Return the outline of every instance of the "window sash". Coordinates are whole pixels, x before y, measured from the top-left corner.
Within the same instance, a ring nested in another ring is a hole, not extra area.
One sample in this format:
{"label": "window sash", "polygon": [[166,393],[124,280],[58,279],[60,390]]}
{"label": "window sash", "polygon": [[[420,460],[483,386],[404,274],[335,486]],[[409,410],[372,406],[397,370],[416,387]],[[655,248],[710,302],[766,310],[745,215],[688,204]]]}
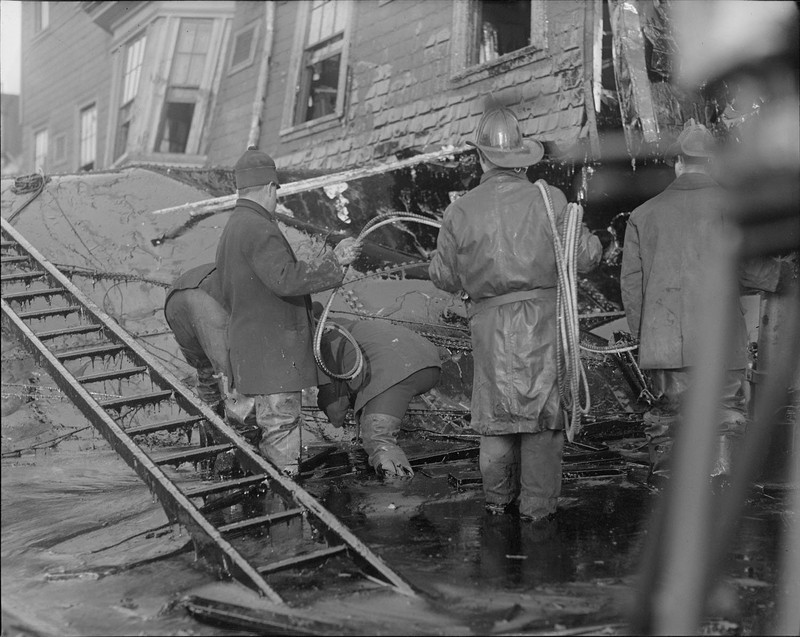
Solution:
{"label": "window sash", "polygon": [[136,96],[140,79],[141,70],[143,63],[145,50],[146,38],[143,33],[133,41],[129,43],[126,49],[125,65],[123,77],[123,90],[121,104],[124,105],[132,101]]}
{"label": "window sash", "polygon": [[35,2],[34,13],[34,31],[37,33],[45,29],[49,26],[49,11],[50,7],[48,1]]}
{"label": "window sash", "polygon": [[80,117],[80,141],[79,166],[81,170],[88,170],[93,169],[96,161],[97,129],[97,110],[95,104],[81,110]]}
{"label": "window sash", "polygon": [[46,170],[48,147],[48,134],[46,129],[35,133],[34,138],[34,169],[37,170],[39,169]]}

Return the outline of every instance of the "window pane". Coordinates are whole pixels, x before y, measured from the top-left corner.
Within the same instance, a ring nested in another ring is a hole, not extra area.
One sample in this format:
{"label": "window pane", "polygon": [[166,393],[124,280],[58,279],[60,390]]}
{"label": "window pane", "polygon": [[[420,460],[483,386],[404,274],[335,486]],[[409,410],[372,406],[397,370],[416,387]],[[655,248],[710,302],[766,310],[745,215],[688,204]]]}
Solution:
{"label": "window pane", "polygon": [[182,102],[166,102],[164,109],[164,115],[162,120],[156,145],[156,152],[185,154],[195,107],[194,102],[190,103]]}
{"label": "window pane", "polygon": [[170,76],[170,86],[186,86],[199,87],[202,79],[206,57],[210,41],[212,21],[207,19],[197,20],[183,19],[181,23]]}
{"label": "window pane", "polygon": [[137,92],[141,69],[144,57],[145,45],[145,37],[142,35],[126,47],[126,55],[124,71],[122,104],[127,103],[135,97]]}
{"label": "window pane", "polygon": [[81,111],[80,132],[80,170],[93,170],[96,158],[97,115],[96,107],[93,105]]}
{"label": "window pane", "polygon": [[34,169],[37,170],[40,168],[44,171],[46,168],[46,163],[48,148],[48,141],[47,130],[36,132],[34,140]]}
{"label": "window pane", "polygon": [[304,121],[310,121],[336,112],[336,105],[338,93],[339,70],[341,54],[336,55],[307,66],[306,73],[308,85],[308,99]]}
{"label": "window pane", "polygon": [[120,109],[118,118],[117,133],[115,140],[114,160],[122,156],[127,151],[127,143],[130,126],[132,110],[132,103],[129,103]]}
{"label": "window pane", "polygon": [[473,56],[473,63],[481,63],[490,61],[508,53],[530,46],[531,9],[529,0],[481,0],[476,7],[477,39],[474,48],[476,55]]}

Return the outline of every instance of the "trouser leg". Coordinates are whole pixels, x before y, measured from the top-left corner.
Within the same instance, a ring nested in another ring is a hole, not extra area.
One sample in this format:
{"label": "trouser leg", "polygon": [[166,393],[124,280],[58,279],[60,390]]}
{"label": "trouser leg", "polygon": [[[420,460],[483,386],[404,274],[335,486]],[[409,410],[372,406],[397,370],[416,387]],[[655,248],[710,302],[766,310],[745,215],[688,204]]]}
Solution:
{"label": "trouser leg", "polygon": [[540,432],[520,435],[520,477],[521,489],[519,499],[519,511],[521,516],[535,520],[543,519],[556,511],[561,488],[564,436],[562,430],[545,430]]}
{"label": "trouser leg", "polygon": [[515,434],[482,436],[480,444],[480,467],[486,504],[490,511],[500,510],[514,502],[520,491],[520,434]]}
{"label": "trouser leg", "polygon": [[658,399],[657,403],[645,414],[643,419],[650,457],[651,469],[653,473],[667,472],[674,438],[678,428],[681,405],[685,392],[688,387],[688,371],[685,367],[678,369],[657,369],[651,370],[654,392]]}
{"label": "trouser leg", "polygon": [[280,469],[291,475],[298,474],[300,455],[302,418],[301,414],[302,392],[285,392],[275,394],[255,396],[255,410],[256,422],[262,434],[258,446],[261,454]]}

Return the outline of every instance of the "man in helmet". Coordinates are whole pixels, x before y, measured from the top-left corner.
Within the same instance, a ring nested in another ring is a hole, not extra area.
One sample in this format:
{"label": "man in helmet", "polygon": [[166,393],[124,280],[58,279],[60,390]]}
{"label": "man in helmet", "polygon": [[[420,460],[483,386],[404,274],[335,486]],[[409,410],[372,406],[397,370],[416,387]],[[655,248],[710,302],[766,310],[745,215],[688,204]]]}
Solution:
{"label": "man in helmet", "polygon": [[[441,363],[437,348],[425,338],[404,327],[381,320],[351,320],[339,319],[335,323],[348,331],[361,349],[365,365],[356,377],[348,381],[332,379],[330,383],[319,385],[318,405],[335,427],[342,427],[347,411],[352,408],[359,424],[362,443],[377,474],[386,477],[412,477],[414,473],[405,453],[396,443],[402,419],[413,397],[431,390],[439,380]],[[342,372],[353,368],[356,358],[352,344],[335,328],[323,333],[321,353],[328,370]]]}
{"label": "man in helmet", "polygon": [[302,388],[318,385],[317,370],[312,349],[311,293],[335,287],[341,283],[344,275],[343,267],[355,260],[361,247],[354,239],[343,239],[332,252],[327,250],[315,261],[298,261],[290,245],[282,233],[273,214],[276,209],[279,184],[275,163],[271,157],[251,146],[235,164],[235,177],[238,195],[236,207],[224,229],[217,249],[216,262],[224,304],[230,312],[229,337],[229,354],[233,385],[240,393],[254,398],[256,422],[262,433],[258,449],[267,459],[290,475],[297,475],[300,454],[301,406]]}
{"label": "man in helmet", "polygon": [[[538,141],[523,141],[517,118],[509,108],[499,107],[485,113],[479,122],[475,143],[484,173],[478,186],[447,207],[428,274],[436,286],[448,292],[466,291],[471,301],[468,306],[473,347],[474,373],[471,408],[471,424],[481,435],[480,462],[487,512],[504,513],[516,502],[522,518],[535,521],[546,519],[555,512],[561,487],[561,461],[563,445],[562,420],[556,370],[556,300],[557,272],[553,241],[544,201],[538,188],[527,179],[526,168],[540,161],[545,151]],[[581,231],[576,262],[582,272],[598,264],[603,251],[599,240],[584,226]],[[566,210],[567,199],[559,189],[550,187],[555,214],[560,221]]]}
{"label": "man in helmet", "polygon": [[[623,303],[631,332],[639,337],[639,366],[649,370],[655,394],[660,400],[643,416],[650,455],[652,476],[657,479],[666,475],[674,435],[679,419],[679,408],[689,383],[689,369],[696,361],[698,326],[704,306],[701,296],[701,282],[722,243],[731,201],[709,172],[715,149],[714,138],[706,127],[690,119],[664,158],[674,165],[676,178],[665,191],[636,208],[629,217],[625,235],[620,283]],[[717,456],[711,478],[724,482],[731,469],[731,452],[734,444],[744,433],[746,418],[745,398],[743,388],[746,363],[747,333],[742,311],[735,318],[736,324],[720,406],[721,412]],[[774,291],[780,280],[779,263],[759,259],[748,262],[740,269],[740,283],[745,287]]]}

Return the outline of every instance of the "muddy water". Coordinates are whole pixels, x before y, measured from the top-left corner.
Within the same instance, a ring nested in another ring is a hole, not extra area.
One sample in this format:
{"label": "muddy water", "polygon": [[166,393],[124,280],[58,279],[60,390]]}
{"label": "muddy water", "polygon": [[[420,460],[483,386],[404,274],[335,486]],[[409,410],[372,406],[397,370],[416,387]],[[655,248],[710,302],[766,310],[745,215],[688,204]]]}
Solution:
{"label": "muddy water", "polygon": [[[440,632],[483,632],[526,627],[553,628],[616,623],[624,617],[649,514],[658,497],[645,487],[622,480],[601,482],[566,482],[558,520],[542,527],[520,522],[515,516],[486,516],[479,488],[455,489],[448,475],[465,475],[476,468],[470,460],[423,468],[411,482],[383,484],[370,474],[343,477],[333,481],[308,481],[307,486],[362,539],[425,594],[427,611],[439,615]],[[195,560],[186,536],[175,532],[138,478],[99,440],[95,448],[69,448],[2,460],[2,565],[3,635],[117,634],[224,635],[230,632],[196,622],[177,603],[181,597],[213,582],[215,577]],[[716,612],[720,617],[706,629],[709,634],[757,634],[768,628],[776,597],[778,538],[788,519],[782,501],[774,495],[753,497],[729,565]]]}

